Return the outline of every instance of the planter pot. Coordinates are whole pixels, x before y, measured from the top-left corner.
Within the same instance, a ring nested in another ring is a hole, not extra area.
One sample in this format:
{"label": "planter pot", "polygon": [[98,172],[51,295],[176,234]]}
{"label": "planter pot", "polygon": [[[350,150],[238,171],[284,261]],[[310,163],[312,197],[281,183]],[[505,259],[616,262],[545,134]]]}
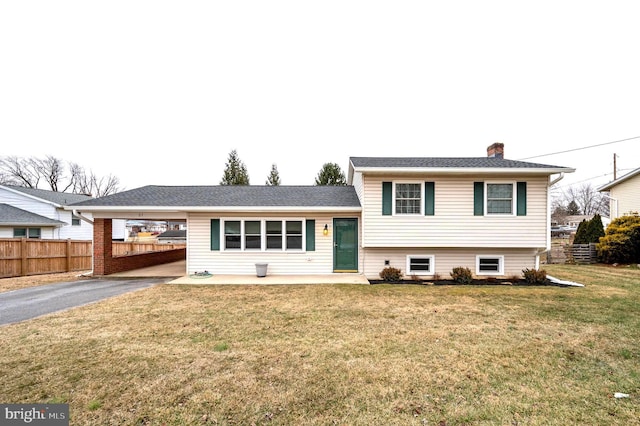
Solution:
{"label": "planter pot", "polygon": [[265,277],[267,273],[268,264],[266,263],[257,263],[255,264],[256,268],[256,271],[257,277]]}

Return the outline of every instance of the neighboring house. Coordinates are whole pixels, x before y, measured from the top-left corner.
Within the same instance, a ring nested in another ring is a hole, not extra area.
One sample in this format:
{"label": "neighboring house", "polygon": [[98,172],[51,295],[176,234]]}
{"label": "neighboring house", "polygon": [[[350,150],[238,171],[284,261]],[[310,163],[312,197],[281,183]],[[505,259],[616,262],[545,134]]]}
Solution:
{"label": "neighboring house", "polygon": [[638,215],[640,211],[640,168],[639,168],[597,189],[601,192],[609,192],[610,208],[610,218],[612,220],[625,215]]}
{"label": "neighboring house", "polygon": [[157,242],[163,244],[182,244],[186,243],[186,230],[168,230],[157,236]]}
{"label": "neighboring house", "polygon": [[216,274],[254,274],[256,263],[268,263],[268,274],[321,274],[345,272],[360,273],[371,279],[379,279],[379,272],[387,266],[399,267],[405,276],[433,277],[434,273],[446,278],[456,266],[468,267],[478,276],[521,276],[523,268],[538,268],[540,255],[550,248],[550,218],[549,187],[575,169],[503,159],[503,144],[493,144],[488,151],[489,157],[473,158],[393,158],[351,157],[347,186],[149,186],[75,204],[70,207],[92,214],[95,219],[94,274],[99,275],[111,273],[110,262],[109,234],[112,218],[126,215],[147,220],[187,220],[187,274],[206,270]]}
{"label": "neighboring house", "polygon": [[[91,240],[93,236],[93,229],[92,224],[73,212],[64,208],[67,205],[92,199],[90,196],[5,185],[0,185],[0,203],[6,206],[0,210],[0,238],[18,238],[22,237],[46,239],[58,239]],[[115,227],[114,238],[124,238],[124,221],[115,221]],[[83,216],[90,221],[92,217],[88,214]]]}
{"label": "neighboring house", "polygon": [[[590,221],[595,215],[566,215],[568,216],[561,217],[556,220],[552,219],[551,224],[553,228],[553,226],[562,227],[566,230],[575,232],[582,221]],[[609,218],[605,217],[600,217],[604,227],[606,228],[610,222]]]}

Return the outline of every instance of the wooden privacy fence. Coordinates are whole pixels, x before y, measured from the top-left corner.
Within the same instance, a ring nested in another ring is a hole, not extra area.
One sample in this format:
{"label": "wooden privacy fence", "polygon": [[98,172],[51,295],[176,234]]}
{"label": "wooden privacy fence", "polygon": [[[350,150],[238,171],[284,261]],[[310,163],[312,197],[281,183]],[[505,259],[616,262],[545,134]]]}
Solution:
{"label": "wooden privacy fence", "polygon": [[580,264],[590,264],[597,263],[598,259],[596,245],[594,242],[589,244],[579,244],[567,245],[565,249],[567,260],[570,262]]}
{"label": "wooden privacy fence", "polygon": [[[23,239],[0,239],[0,278],[42,274],[92,270],[92,242],[76,240],[46,240],[21,238]],[[113,256],[124,256],[136,253],[171,250],[178,248],[185,248],[184,244],[131,243],[126,242],[112,242]]]}

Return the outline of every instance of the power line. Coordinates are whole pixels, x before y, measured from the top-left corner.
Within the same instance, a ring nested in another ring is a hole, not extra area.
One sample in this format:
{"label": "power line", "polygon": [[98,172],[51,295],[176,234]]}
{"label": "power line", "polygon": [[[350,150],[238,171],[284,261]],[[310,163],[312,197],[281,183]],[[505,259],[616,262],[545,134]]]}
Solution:
{"label": "power line", "polygon": [[556,152],[548,154],[534,156],[520,159],[521,160],[528,160],[543,157],[571,152],[602,146],[623,142],[636,139],[640,139],[640,135],[635,137],[627,138],[625,139],[608,142],[598,144],[579,148]]}

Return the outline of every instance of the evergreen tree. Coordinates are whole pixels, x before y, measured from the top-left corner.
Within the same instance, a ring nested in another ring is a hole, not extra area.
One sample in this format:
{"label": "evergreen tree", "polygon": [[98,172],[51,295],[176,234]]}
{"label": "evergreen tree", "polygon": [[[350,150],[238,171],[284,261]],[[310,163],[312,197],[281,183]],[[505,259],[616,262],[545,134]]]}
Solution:
{"label": "evergreen tree", "polygon": [[574,239],[573,244],[587,244],[589,243],[587,234],[588,230],[588,225],[587,221],[583,219],[583,220],[579,225],[576,231],[576,233]]}
{"label": "evergreen tree", "polygon": [[567,206],[567,215],[579,215],[580,213],[580,208],[576,202],[577,201],[573,200],[569,202]]}
{"label": "evergreen tree", "polygon": [[589,242],[594,243],[598,243],[600,238],[605,235],[604,228],[601,218],[600,214],[595,214],[593,218],[589,221],[588,232]]}
{"label": "evergreen tree", "polygon": [[342,186],[346,185],[346,180],[345,176],[340,167],[337,163],[325,163],[319,173],[315,180],[316,185]]}
{"label": "evergreen tree", "polygon": [[265,184],[269,186],[279,186],[281,183],[278,170],[276,164],[272,164],[272,167]]}
{"label": "evergreen tree", "polygon": [[246,167],[242,161],[239,158],[236,150],[235,149],[230,152],[225,168],[224,175],[219,185],[249,185],[249,177],[247,173]]}

